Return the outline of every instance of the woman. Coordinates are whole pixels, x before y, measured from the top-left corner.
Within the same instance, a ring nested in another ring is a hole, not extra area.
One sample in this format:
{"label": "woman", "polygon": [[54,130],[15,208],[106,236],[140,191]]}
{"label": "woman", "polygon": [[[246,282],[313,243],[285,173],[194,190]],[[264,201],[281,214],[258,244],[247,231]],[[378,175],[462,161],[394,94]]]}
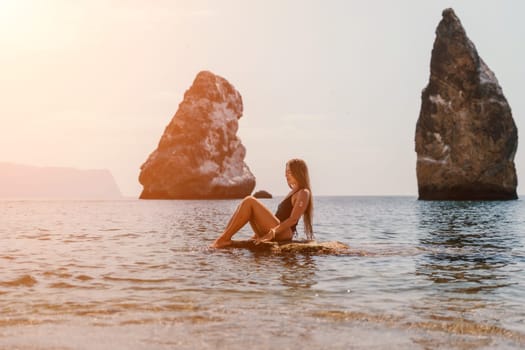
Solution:
{"label": "woman", "polygon": [[259,201],[252,196],[246,197],[238,207],[221,236],[212,244],[212,248],[221,248],[226,247],[232,244],[231,238],[236,233],[247,223],[249,222],[255,234],[252,238],[257,243],[271,241],[290,241],[296,232],[296,227],[300,218],[304,215],[304,227],[308,239],[313,239],[312,218],[313,220],[313,199],[310,186],[310,182],[307,165],[302,159],[292,159],[286,163],[286,179],[291,191],[280,204],[275,215]]}

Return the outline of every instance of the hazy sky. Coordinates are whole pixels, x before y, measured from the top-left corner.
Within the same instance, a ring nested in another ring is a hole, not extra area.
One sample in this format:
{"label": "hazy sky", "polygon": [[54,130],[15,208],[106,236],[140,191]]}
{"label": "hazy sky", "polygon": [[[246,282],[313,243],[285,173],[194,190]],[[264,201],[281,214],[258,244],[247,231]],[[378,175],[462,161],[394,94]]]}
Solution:
{"label": "hazy sky", "polygon": [[[142,188],[137,180],[140,166],[154,149],[196,74],[204,69],[224,77],[240,91],[244,102],[244,115],[240,121],[239,135],[247,149],[246,162],[257,179],[257,187],[279,195],[287,192],[283,169],[286,159],[302,157],[309,163],[314,193],[328,195],[417,194],[414,142],[415,127],[419,112],[421,91],[428,82],[430,57],[436,28],[444,8],[453,7],[482,58],[495,73],[511,106],[519,134],[525,131],[525,46],[524,1],[373,1],[239,0],[223,1],[29,0],[0,0],[0,160],[35,165],[110,169],[125,196],[138,196]],[[520,144],[515,160],[520,184],[525,180],[525,151]],[[525,192],[519,184],[518,193]]]}

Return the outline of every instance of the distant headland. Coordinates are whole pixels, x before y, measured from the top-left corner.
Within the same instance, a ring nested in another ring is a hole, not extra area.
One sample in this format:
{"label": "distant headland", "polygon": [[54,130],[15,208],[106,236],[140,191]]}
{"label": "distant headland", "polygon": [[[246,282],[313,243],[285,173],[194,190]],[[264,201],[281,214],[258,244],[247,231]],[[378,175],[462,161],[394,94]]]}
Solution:
{"label": "distant headland", "polygon": [[0,162],[0,198],[5,199],[116,199],[122,199],[122,195],[111,173],[107,170],[102,169],[84,170],[62,167],[41,167],[4,162]]}

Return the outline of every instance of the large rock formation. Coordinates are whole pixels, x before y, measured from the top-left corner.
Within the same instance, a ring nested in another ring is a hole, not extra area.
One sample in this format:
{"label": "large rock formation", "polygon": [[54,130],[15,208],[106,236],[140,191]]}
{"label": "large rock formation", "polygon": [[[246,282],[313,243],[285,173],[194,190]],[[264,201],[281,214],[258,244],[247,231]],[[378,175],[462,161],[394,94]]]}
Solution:
{"label": "large rock formation", "polygon": [[417,172],[419,199],[432,200],[500,200],[516,198],[517,178],[513,159],[517,148],[517,129],[513,120],[510,107],[505,98],[494,74],[479,56],[474,45],[467,36],[459,20],[452,9],[445,9],[443,13],[443,17],[436,30],[436,37],[432,52],[430,81],[422,93],[422,105],[416,129],[415,144],[417,155]]}
{"label": "large rock formation", "polygon": [[241,95],[227,80],[204,70],[198,74],[189,90],[185,94],[174,117],[166,128],[157,148],[142,166],[139,181],[144,186],[140,198],[145,199],[199,199],[222,198],[240,198],[250,194],[255,186],[255,178],[244,161],[246,151],[236,133],[238,129],[238,119],[242,116],[243,108]]}
{"label": "large rock formation", "polygon": [[77,199],[81,200],[110,199],[121,199],[122,195],[112,175],[109,171],[104,169],[82,170],[72,168],[56,167],[38,167],[34,166],[10,163],[0,163],[0,198],[19,199]]}

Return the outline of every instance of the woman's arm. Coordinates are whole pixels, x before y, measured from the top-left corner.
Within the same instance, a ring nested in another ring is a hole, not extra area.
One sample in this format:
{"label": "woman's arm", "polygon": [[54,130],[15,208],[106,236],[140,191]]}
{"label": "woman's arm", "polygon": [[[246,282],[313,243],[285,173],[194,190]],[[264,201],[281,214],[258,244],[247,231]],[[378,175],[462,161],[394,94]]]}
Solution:
{"label": "woman's arm", "polygon": [[310,199],[310,193],[308,189],[303,189],[297,192],[290,217],[283,221],[278,225],[272,229],[277,233],[281,232],[289,228],[297,223],[306,210]]}

